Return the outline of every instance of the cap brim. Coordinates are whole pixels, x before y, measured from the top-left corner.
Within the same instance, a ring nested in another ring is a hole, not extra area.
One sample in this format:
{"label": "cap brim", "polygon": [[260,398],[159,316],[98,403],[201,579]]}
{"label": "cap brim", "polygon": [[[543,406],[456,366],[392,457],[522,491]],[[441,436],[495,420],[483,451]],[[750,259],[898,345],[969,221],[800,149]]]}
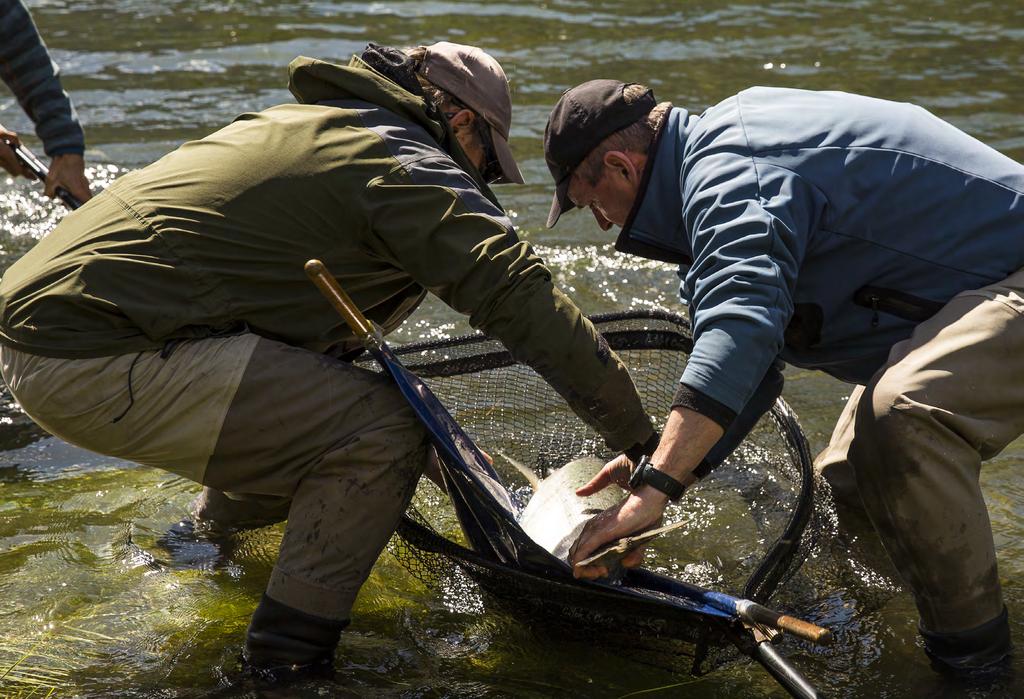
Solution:
{"label": "cap brim", "polygon": [[546,224],[546,228],[552,228],[557,222],[562,213],[567,210],[575,208],[575,205],[570,198],[568,194],[571,176],[566,176],[562,181],[557,184],[551,207]]}
{"label": "cap brim", "polygon": [[491,130],[491,135],[495,153],[502,172],[502,176],[496,183],[506,184],[504,183],[524,184],[525,181],[512,154],[510,147],[506,139],[492,127]]}

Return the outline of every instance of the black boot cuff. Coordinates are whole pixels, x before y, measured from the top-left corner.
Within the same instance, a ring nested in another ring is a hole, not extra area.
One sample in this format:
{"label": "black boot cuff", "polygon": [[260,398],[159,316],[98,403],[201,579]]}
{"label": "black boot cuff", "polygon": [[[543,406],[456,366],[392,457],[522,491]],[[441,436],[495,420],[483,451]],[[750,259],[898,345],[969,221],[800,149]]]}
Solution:
{"label": "black boot cuff", "polygon": [[331,660],[342,631],[348,624],[348,620],[338,621],[324,618],[309,614],[276,601],[264,594],[252,618],[247,635],[245,653],[246,659],[251,666],[265,668],[279,666],[305,666]]}
{"label": "black boot cuff", "polygon": [[996,664],[1008,656],[1012,648],[1007,610],[1005,606],[999,616],[972,629],[950,633],[938,633],[929,631],[919,626],[919,631],[923,638],[926,652],[933,660],[954,671],[967,671],[984,668]]}

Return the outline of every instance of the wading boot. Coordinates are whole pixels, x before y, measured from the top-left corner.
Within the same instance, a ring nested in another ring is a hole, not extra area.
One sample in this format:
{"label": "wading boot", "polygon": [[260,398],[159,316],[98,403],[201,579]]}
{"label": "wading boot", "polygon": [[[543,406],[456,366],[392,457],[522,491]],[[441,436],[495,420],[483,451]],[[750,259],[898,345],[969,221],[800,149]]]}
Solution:
{"label": "wading boot", "polygon": [[349,624],[348,620],[337,621],[311,615],[276,601],[264,594],[252,618],[247,634],[244,655],[246,669],[257,678],[272,683],[295,681],[313,676],[328,677],[333,674],[333,657],[341,632]]}
{"label": "wading boot", "polygon": [[954,675],[966,680],[973,678],[981,680],[990,677],[994,680],[1005,671],[1012,648],[1007,610],[1004,605],[1002,613],[992,620],[972,629],[951,633],[935,633],[918,626],[924,641],[925,650],[931,660],[933,669],[946,674]]}

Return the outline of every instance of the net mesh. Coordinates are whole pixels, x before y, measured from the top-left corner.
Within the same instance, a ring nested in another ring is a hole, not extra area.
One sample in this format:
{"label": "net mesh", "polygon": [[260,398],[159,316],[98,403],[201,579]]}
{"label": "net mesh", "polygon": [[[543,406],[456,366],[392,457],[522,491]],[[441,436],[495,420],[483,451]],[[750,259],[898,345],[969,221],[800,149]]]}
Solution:
{"label": "net mesh", "polygon": [[[731,457],[665,512],[665,523],[687,520],[687,526],[649,546],[644,568],[700,585],[766,602],[815,551],[834,520],[826,498],[814,499],[809,450],[792,410],[780,398]],[[694,655],[695,648],[721,647],[725,631],[705,617],[619,598],[602,599],[601,593],[494,563],[466,548],[454,511],[442,492],[424,479],[389,549],[413,576],[451,601],[479,599],[481,589],[489,600],[518,614],[540,614],[567,629],[622,628],[624,618],[632,630],[627,643],[649,661],[660,653]],[[506,455],[532,468],[542,477],[558,466],[581,456],[613,457],[597,434],[570,411],[562,399],[529,367],[516,363],[498,341],[477,334],[404,346],[395,353],[409,369],[423,378],[475,442],[488,453]],[[683,317],[654,310],[593,317],[592,321],[629,368],[646,409],[660,430],[693,344],[689,324]],[[500,457],[494,463],[518,506],[524,505],[532,492],[524,477]],[[645,647],[639,638],[658,639],[656,646]],[[683,644],[667,651],[666,641]],[[635,634],[638,625],[648,633]]]}

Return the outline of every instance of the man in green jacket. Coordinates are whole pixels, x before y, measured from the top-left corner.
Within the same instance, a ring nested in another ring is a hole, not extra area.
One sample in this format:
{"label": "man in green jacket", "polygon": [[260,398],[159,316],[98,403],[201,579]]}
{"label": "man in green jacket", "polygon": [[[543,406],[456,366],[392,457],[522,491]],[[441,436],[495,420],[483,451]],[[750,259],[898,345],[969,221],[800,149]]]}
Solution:
{"label": "man in green jacket", "polygon": [[199,514],[237,523],[288,520],[278,560],[247,633],[246,655],[251,667],[271,671],[328,664],[358,591],[406,507],[427,459],[426,434],[389,380],[343,361],[360,345],[304,275],[303,264],[312,257],[322,259],[365,314],[387,332],[397,327],[431,291],[539,372],[615,450],[639,454],[655,435],[625,368],[571,301],[555,287],[541,259],[517,235],[486,184],[523,181],[506,143],[512,107],[505,75],[493,58],[473,47],[444,43],[403,52],[373,46],[345,67],[300,57],[291,64],[290,87],[298,102],[247,115],[202,140],[188,143],[146,168],[123,177],[60,225],[6,273],[0,283],[0,370],[19,403],[42,427],[79,446],[177,473],[206,485]]}

